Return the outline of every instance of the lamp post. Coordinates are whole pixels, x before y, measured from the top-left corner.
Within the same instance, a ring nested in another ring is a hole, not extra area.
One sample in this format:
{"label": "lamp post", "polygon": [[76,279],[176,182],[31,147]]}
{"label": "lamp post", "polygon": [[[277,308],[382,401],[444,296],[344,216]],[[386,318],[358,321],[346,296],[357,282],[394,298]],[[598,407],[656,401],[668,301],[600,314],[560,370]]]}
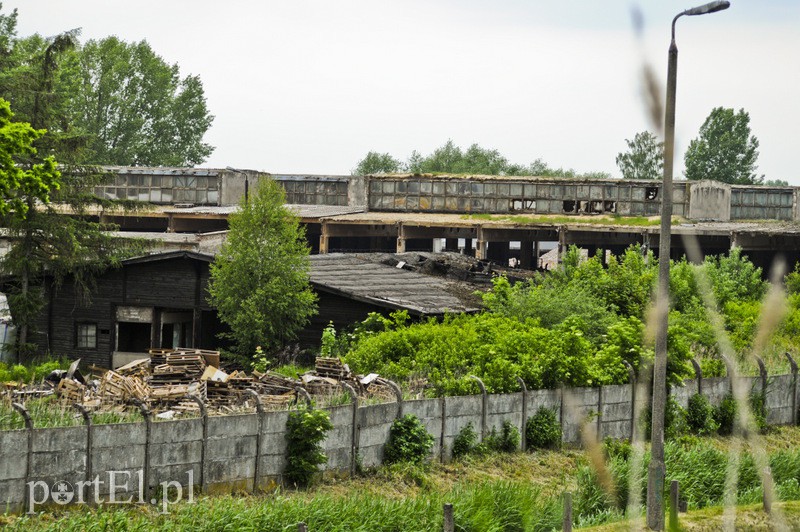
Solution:
{"label": "lamp post", "polygon": [[669,47],[665,123],[664,156],[659,245],[659,258],[657,304],[657,324],[653,381],[652,425],[651,442],[651,459],[648,470],[647,503],[647,526],[653,530],[664,530],[664,510],[663,497],[665,477],[664,448],[664,427],[666,396],[667,338],[669,305],[669,272],[670,266],[672,202],[676,88],[678,51],[675,40],[675,26],[677,19],[684,15],[691,16],[707,14],[727,9],[731,3],[727,1],[716,1],[681,12],[673,18],[671,29],[671,42]]}

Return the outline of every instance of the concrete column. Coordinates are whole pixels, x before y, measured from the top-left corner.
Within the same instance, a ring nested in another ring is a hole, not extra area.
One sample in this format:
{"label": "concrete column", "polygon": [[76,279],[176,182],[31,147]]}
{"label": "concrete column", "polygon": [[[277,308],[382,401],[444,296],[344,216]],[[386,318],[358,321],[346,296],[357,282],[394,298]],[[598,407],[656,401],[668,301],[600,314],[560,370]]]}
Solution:
{"label": "concrete column", "polygon": [[404,226],[402,224],[398,224],[398,229],[396,245],[396,253],[405,253],[406,249],[406,238]]}
{"label": "concrete column", "polygon": [[560,266],[563,261],[563,257],[567,249],[566,239],[567,231],[565,227],[561,226],[558,230],[558,257],[557,261]]}
{"label": "concrete column", "polygon": [[539,269],[541,265],[540,259],[541,255],[540,246],[540,240],[534,241],[533,258],[534,260],[533,265],[534,269]]}
{"label": "concrete column", "polygon": [[731,232],[730,237],[730,249],[732,249],[736,247],[741,247],[739,242],[738,239],[738,233],[735,232]]}
{"label": "concrete column", "polygon": [[488,241],[485,240],[484,232],[482,227],[479,227],[477,233],[477,243],[475,253],[475,257],[479,260],[485,260],[487,257],[487,247]]}

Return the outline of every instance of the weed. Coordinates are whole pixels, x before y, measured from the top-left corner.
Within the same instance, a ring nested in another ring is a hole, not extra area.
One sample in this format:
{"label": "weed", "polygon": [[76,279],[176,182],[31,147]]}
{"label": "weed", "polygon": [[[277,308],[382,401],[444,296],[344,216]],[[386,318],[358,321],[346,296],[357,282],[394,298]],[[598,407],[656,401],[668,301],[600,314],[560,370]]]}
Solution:
{"label": "weed", "polygon": [[529,418],[526,424],[526,441],[529,448],[556,449],[561,446],[562,438],[562,432],[560,424],[557,419],[555,410],[547,408],[541,407],[533,417]]}

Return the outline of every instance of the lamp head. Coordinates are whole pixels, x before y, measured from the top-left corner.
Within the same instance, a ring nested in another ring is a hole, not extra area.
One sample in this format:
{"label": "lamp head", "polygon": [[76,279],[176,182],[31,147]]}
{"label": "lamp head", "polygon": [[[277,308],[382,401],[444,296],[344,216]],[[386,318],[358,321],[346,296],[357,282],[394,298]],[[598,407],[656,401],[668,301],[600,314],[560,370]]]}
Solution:
{"label": "lamp head", "polygon": [[711,2],[685,11],[683,14],[691,16],[712,13],[719,11],[724,10],[730,7],[730,2],[726,0],[717,0],[712,2]]}

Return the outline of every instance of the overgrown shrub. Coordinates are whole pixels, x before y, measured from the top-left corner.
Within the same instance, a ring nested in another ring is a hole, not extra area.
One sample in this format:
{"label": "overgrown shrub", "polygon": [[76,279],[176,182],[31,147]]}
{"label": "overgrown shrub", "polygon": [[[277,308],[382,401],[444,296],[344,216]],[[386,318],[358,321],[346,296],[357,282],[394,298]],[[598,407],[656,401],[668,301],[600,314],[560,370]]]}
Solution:
{"label": "overgrown shrub", "polygon": [[749,399],[754,421],[758,431],[762,434],[768,430],[766,404],[766,395],[762,392],[751,393]]}
{"label": "overgrown shrub", "polygon": [[[670,395],[667,399],[665,410],[664,433],[665,439],[674,439],[686,434],[688,430],[686,415],[686,410],[681,407],[677,402],[674,397]],[[642,422],[644,427],[645,437],[650,440],[652,432],[652,403],[649,404],[650,408],[646,409],[642,416]]]}
{"label": "overgrown shrub", "polygon": [[470,422],[460,430],[453,443],[452,453],[454,458],[460,458],[474,451],[478,443],[478,438],[472,422]]}
{"label": "overgrown shrub", "polygon": [[404,462],[421,463],[425,461],[434,444],[434,437],[428,433],[419,418],[412,414],[408,414],[395,420],[390,429],[389,440],[384,450],[384,463],[388,464]]}
{"label": "overgrown shrub", "polygon": [[562,438],[562,433],[561,426],[557,418],[555,410],[547,408],[540,407],[536,414],[528,419],[526,423],[526,440],[528,448],[556,449],[561,446]]}
{"label": "overgrown shrub", "polygon": [[0,362],[0,382],[7,382],[12,381],[20,383],[27,383],[40,381],[54,370],[59,369],[67,369],[72,362],[65,358],[58,358],[45,360],[35,363],[25,365],[21,364],[8,365],[5,363]]}
{"label": "overgrown shrub", "polygon": [[500,432],[498,432],[494,426],[489,434],[484,438],[484,443],[488,450],[500,452],[514,452],[518,450],[521,438],[520,433],[517,427],[513,425],[509,420],[503,422]]}
{"label": "overgrown shrub", "polygon": [[714,410],[714,419],[718,425],[718,433],[721,435],[729,435],[733,433],[737,410],[737,407],[735,399],[731,394],[727,394],[720,403]]}
{"label": "overgrown shrub", "polygon": [[327,462],[327,458],[322,449],[321,444],[325,437],[327,432],[333,428],[327,411],[304,407],[289,413],[287,421],[287,463],[284,473],[284,477],[287,482],[299,487],[304,487],[310,485],[318,474],[318,466]]}
{"label": "overgrown shrub", "polygon": [[607,437],[603,441],[603,448],[604,454],[607,460],[619,459],[625,461],[626,461],[630,458],[632,451],[632,446],[629,439],[618,439]]}
{"label": "overgrown shrub", "polygon": [[689,398],[686,416],[687,426],[692,433],[702,435],[711,434],[717,431],[718,425],[714,418],[714,409],[707,397],[701,394],[695,394]]}

